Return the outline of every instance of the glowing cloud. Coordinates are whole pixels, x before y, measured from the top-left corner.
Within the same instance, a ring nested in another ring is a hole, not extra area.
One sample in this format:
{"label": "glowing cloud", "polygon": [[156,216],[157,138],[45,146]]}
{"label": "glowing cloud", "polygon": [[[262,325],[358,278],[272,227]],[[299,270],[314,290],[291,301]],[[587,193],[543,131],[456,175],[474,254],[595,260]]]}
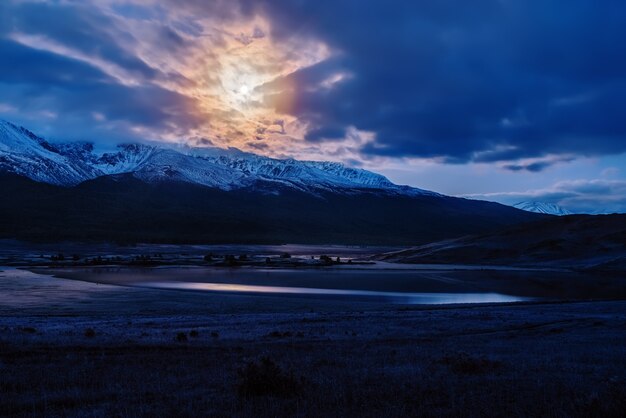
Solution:
{"label": "glowing cloud", "polygon": [[[154,40],[158,38],[155,34],[163,30],[162,22],[146,21],[134,22],[126,27],[138,41],[136,53],[150,66],[170,76],[153,81],[161,86],[191,98],[197,104],[193,112],[202,115],[203,120],[190,130],[182,131],[173,126],[171,131],[166,133],[161,132],[160,139],[176,141],[192,141],[192,145],[201,145],[206,142],[198,139],[209,139],[212,144],[223,147],[233,146],[245,150],[259,151],[255,141],[265,141],[264,152],[277,155],[302,140],[304,131],[294,116],[290,116],[288,110],[297,86],[286,80],[290,74],[328,59],[331,55],[329,48],[321,42],[310,39],[296,37],[279,41],[272,39],[270,23],[259,15],[246,16],[234,14],[227,20],[214,21],[211,17],[196,17],[179,12],[168,28],[180,26],[180,21],[193,22],[196,31],[190,33],[183,31],[172,32],[180,39],[177,48],[169,49],[155,48]],[[263,87],[274,82],[275,89],[269,91]]]}

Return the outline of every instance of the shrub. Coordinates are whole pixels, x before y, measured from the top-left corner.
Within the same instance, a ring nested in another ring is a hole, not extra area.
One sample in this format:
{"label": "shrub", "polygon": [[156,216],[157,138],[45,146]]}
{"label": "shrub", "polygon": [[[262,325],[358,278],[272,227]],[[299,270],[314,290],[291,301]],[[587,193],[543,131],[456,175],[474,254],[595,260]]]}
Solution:
{"label": "shrub", "polygon": [[473,357],[466,353],[461,352],[453,355],[446,356],[441,359],[440,363],[447,365],[454,373],[461,374],[482,374],[496,370],[502,366],[501,362],[492,360],[485,357]]}
{"label": "shrub", "polygon": [[265,396],[292,397],[297,395],[301,389],[302,381],[295,378],[292,372],[287,372],[268,357],[263,357],[258,363],[250,362],[243,368],[238,371],[239,382],[237,387],[239,395],[244,397],[253,396]]}
{"label": "shrub", "polygon": [[186,342],[188,341],[187,334],[184,332],[178,332],[176,337],[176,341],[181,342]]}
{"label": "shrub", "polygon": [[320,261],[324,262],[326,264],[332,264],[332,260],[329,256],[325,255],[321,255],[320,257]]}
{"label": "shrub", "polygon": [[32,334],[37,332],[36,328],[32,327],[23,327],[19,329],[24,333],[28,333]]}
{"label": "shrub", "polygon": [[84,332],[85,337],[90,338],[96,337],[95,336],[96,334],[94,329],[92,328],[86,328]]}

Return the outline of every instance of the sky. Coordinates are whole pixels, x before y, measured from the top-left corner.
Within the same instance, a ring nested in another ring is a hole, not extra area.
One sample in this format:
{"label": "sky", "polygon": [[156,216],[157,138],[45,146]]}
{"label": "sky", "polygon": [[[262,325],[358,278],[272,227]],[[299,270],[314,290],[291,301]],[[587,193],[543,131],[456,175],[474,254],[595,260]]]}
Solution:
{"label": "sky", "polygon": [[626,212],[626,1],[486,0],[463,1],[437,0],[404,1],[357,0],[1,0],[0,5],[0,118],[21,124],[52,141],[89,140],[104,148],[131,141],[158,141],[201,146],[233,147],[273,157],[337,161],[382,173],[395,182],[457,196],[493,200],[510,204],[528,200],[555,203],[575,212]]}

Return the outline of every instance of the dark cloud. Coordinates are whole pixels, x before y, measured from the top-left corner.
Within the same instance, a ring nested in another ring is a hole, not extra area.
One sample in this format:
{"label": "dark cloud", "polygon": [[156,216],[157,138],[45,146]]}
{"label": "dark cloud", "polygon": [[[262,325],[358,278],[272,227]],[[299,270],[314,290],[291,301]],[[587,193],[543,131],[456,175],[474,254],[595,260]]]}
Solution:
{"label": "dark cloud", "polygon": [[104,82],[110,82],[111,78],[99,70],[89,65],[64,56],[27,47],[16,42],[0,39],[0,54],[3,59],[0,65],[0,81],[7,83],[14,83],[20,85],[32,85],[42,89],[59,88],[82,87]]}
{"label": "dark cloud", "polygon": [[0,40],[0,54],[4,59],[0,65],[0,103],[9,103],[22,114],[35,114],[41,111],[61,113],[63,120],[61,124],[68,124],[67,136],[78,131],[82,136],[94,132],[94,113],[101,115],[107,122],[116,124],[120,130],[118,136],[137,136],[122,128],[141,127],[166,130],[174,126],[190,129],[202,120],[202,116],[193,111],[198,107],[191,99],[174,92],[150,84],[129,87],[120,83],[100,70],[84,62],[49,52],[35,49],[8,40]]}
{"label": "dark cloud", "polygon": [[556,164],[565,162],[569,162],[573,161],[574,157],[560,157],[556,158],[550,158],[538,161],[528,162],[524,163],[506,164],[502,168],[512,171],[526,171],[536,173],[548,168]]}
{"label": "dark cloud", "polygon": [[[7,0],[0,3],[0,84],[0,100],[21,109],[49,107],[75,115],[99,112],[111,120],[165,129],[175,126],[182,131],[199,123],[200,116],[193,113],[193,100],[154,85],[164,79],[183,86],[192,83],[177,74],[165,74],[143,61],[134,51],[137,41],[122,25],[140,21],[163,22],[157,36],[159,46],[169,52],[185,48],[187,37],[210,36],[200,22],[208,18],[216,26],[260,14],[270,21],[270,32],[255,28],[240,36],[244,44],[266,36],[290,46],[297,39],[319,40],[331,47],[334,57],[262,87],[269,101],[280,111],[293,114],[310,127],[305,139],[315,144],[344,137],[351,126],[376,133],[376,141],[364,144],[359,152],[368,155],[434,157],[446,163],[506,161],[508,170],[539,171],[555,163],[549,159],[522,164],[518,160],[543,158],[548,155],[588,156],[626,152],[626,57],[622,45],[626,35],[626,3],[620,0],[597,2],[585,0],[478,0],[467,2],[448,0],[395,1],[371,0],[165,0],[158,2],[127,2],[112,9],[122,17],[111,17],[93,2],[26,2]],[[132,87],[120,84],[94,66],[65,57],[20,46],[9,40],[13,33],[35,35],[119,67],[140,82]],[[339,82],[331,82],[336,75],[345,75]],[[191,18],[179,18],[182,10]],[[86,116],[82,126],[90,126]]]}
{"label": "dark cloud", "polygon": [[520,171],[539,172],[552,165],[554,163],[543,161],[542,162],[538,162],[526,164],[508,164],[503,167],[506,169],[512,171]]}
{"label": "dark cloud", "polygon": [[136,41],[129,33],[125,31],[111,18],[99,12],[93,7],[77,5],[65,5],[41,3],[19,3],[11,8],[7,31],[41,36],[69,48],[74,49],[91,57],[96,57],[117,65],[127,71],[146,79],[153,79],[159,72],[148,65],[126,47],[133,45]]}
{"label": "dark cloud", "polygon": [[160,43],[166,48],[170,50],[174,50],[181,49],[187,46],[187,43],[184,38],[171,28],[167,26],[161,26],[161,27],[158,33]]}
{"label": "dark cloud", "polygon": [[[314,126],[307,139],[315,141],[340,135],[350,125],[377,133],[377,142],[363,148],[364,153],[393,156],[443,157],[445,161],[460,162],[481,159],[489,151],[504,149],[490,154],[493,160],[513,160],[555,153],[590,155],[626,152],[626,58],[621,41],[626,38],[626,3],[619,1],[593,2],[589,0],[573,0],[566,4],[553,0],[482,0],[467,2],[444,0],[427,0],[416,2],[353,1],[329,2],[316,0],[286,1],[243,1],[251,8],[266,14],[272,21],[272,36],[280,40],[303,35],[322,40],[341,53],[341,57],[291,75],[298,90],[289,111]],[[330,90],[319,87],[326,74],[349,72],[352,76],[337,84]],[[542,169],[538,164],[523,169]]]}
{"label": "dark cloud", "polygon": [[250,148],[262,151],[267,150],[269,147],[270,146],[266,143],[262,142],[249,142],[245,144]]}

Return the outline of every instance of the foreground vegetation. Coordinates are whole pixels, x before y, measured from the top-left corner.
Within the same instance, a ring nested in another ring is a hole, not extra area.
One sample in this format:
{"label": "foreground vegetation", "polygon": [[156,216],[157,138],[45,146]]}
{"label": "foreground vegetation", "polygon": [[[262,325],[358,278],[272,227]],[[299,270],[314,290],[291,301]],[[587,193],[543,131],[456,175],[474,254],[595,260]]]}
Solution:
{"label": "foreground vegetation", "polygon": [[165,315],[127,309],[113,314],[91,313],[59,317],[4,311],[0,323],[0,416],[126,416],[453,416],[552,416],[559,417],[620,416],[626,408],[626,302],[577,303],[381,309],[280,312],[201,313],[198,306]]}

